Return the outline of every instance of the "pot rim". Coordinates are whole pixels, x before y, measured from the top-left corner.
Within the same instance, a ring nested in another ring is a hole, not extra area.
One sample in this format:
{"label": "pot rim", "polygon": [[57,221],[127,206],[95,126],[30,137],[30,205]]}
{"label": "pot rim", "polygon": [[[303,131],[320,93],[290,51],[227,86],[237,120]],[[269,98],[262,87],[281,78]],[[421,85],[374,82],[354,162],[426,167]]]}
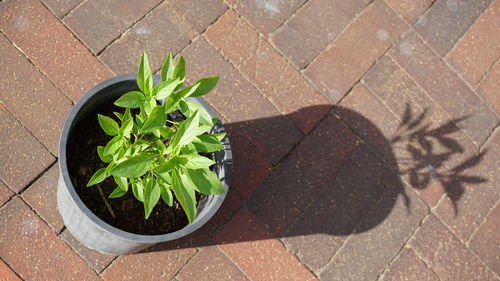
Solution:
{"label": "pot rim", "polygon": [[[222,204],[229,189],[229,179],[231,172],[232,156],[230,144],[228,138],[224,145],[225,155],[223,160],[230,160],[224,164],[225,168],[225,175],[222,181],[224,185],[224,192],[217,195],[208,195],[207,202],[210,206],[207,212],[200,217],[199,211],[194,221],[177,231],[164,234],[154,235],[149,235],[137,234],[125,231],[115,227],[107,223],[93,213],[84,203],[78,195],[70,179],[67,163],[66,150],[70,130],[73,123],[81,108],[96,94],[106,88],[112,86],[117,83],[129,80],[136,81],[136,74],[123,74],[103,81],[86,92],[78,101],[74,106],[68,115],[65,121],[61,132],[59,144],[59,157],[58,162],[60,174],[71,197],[83,213],[89,217],[92,221],[105,230],[127,240],[143,243],[159,243],[174,240],[186,236],[191,233],[200,228],[215,214]],[[195,97],[196,101],[200,103],[208,112],[212,117],[219,118],[212,107],[201,98]],[[155,75],[155,81],[159,77]]]}

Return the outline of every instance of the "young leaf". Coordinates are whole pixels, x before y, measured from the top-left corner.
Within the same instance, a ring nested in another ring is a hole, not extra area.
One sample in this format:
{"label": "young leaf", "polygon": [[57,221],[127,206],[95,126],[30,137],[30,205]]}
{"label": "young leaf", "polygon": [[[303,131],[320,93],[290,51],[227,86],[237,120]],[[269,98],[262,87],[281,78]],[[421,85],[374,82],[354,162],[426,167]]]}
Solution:
{"label": "young leaf", "polygon": [[185,155],[196,154],[197,156],[198,152],[195,146],[191,143],[188,144],[181,148],[181,154]]}
{"label": "young leaf", "polygon": [[199,155],[180,155],[179,158],[181,159],[180,162],[184,167],[191,169],[196,169],[207,168],[216,163],[212,160],[206,157]]}
{"label": "young leaf", "polygon": [[145,121],[140,130],[141,132],[146,133],[151,132],[155,130],[164,126],[166,121],[166,118],[165,107],[161,105],[156,105],[152,110],[150,115],[149,116]]}
{"label": "young leaf", "polygon": [[119,127],[116,121],[115,122],[112,118],[99,114],[98,115],[98,120],[100,125],[106,134],[107,134],[111,136],[115,136],[119,134]]}
{"label": "young leaf", "polygon": [[170,52],[169,52],[161,69],[160,73],[161,79],[162,81],[166,81],[170,79],[173,75],[174,69],[172,57],[172,53]]}
{"label": "young leaf", "polygon": [[185,170],[188,176],[193,183],[195,189],[201,193],[211,195],[219,194],[224,192],[224,186],[215,174],[207,168],[202,169],[187,169]]}
{"label": "young leaf", "polygon": [[197,83],[200,83],[200,86],[189,96],[195,97],[204,95],[210,92],[216,86],[219,79],[219,78],[220,77],[216,76],[214,77],[204,78],[197,81]]}
{"label": "young leaf", "polygon": [[145,52],[143,52],[141,58],[138,72],[137,77],[137,84],[139,88],[142,92],[147,94],[149,93],[150,85],[150,83],[152,87],[151,72],[151,71],[147,56]]}
{"label": "young leaf", "polygon": [[196,215],[196,201],[194,187],[192,183],[184,172],[180,169],[174,169],[172,173],[172,187],[175,195],[177,199],[180,203],[186,214],[189,222],[192,223]]}
{"label": "young leaf", "polygon": [[181,100],[179,103],[180,108],[182,112],[185,116],[191,116],[194,112],[198,110],[200,115],[200,123],[203,124],[207,125],[211,128],[214,124],[211,117],[205,109],[205,108],[198,103],[194,101],[188,100]]}
{"label": "young leaf", "polygon": [[169,139],[173,136],[175,132],[172,128],[166,126],[159,129],[161,136],[165,139]]}
{"label": "young leaf", "polygon": [[175,135],[171,143],[174,154],[177,154],[180,149],[185,145],[192,142],[192,141],[196,136],[198,126],[199,122],[199,115],[197,110],[194,114],[184,121],[182,123]]}
{"label": "young leaf", "polygon": [[123,95],[117,100],[113,103],[117,106],[127,108],[139,108],[143,102],[145,98],[145,97],[142,92],[136,91],[132,91]]}
{"label": "young leaf", "polygon": [[154,207],[158,202],[160,197],[160,187],[158,183],[155,178],[149,178],[147,182],[147,185],[144,191],[144,201],[145,219],[148,219]]}
{"label": "young leaf", "polygon": [[224,147],[220,142],[218,138],[214,135],[199,135],[194,139],[192,143],[196,148],[198,152],[204,152],[208,153],[217,151],[223,149]]}
{"label": "young leaf", "polygon": [[94,185],[101,182],[105,180],[107,176],[106,175],[106,168],[100,168],[102,169],[97,170],[93,176],[91,178],[87,184],[87,187],[90,186]]}
{"label": "young leaf", "polygon": [[102,146],[98,146],[97,149],[98,155],[102,162],[108,163],[112,161],[112,157],[104,153],[105,149],[106,148]]}
{"label": "young leaf", "polygon": [[132,183],[131,185],[133,193],[136,198],[137,199],[141,202],[144,202],[144,187],[143,182],[139,181],[140,182]]}
{"label": "young leaf", "polygon": [[149,116],[154,108],[157,104],[156,100],[153,98],[149,100],[144,102],[143,105],[145,116]]}
{"label": "young leaf", "polygon": [[119,187],[116,187],[112,193],[107,197],[110,198],[117,198],[121,197],[127,193],[128,192]]}
{"label": "young leaf", "polygon": [[127,138],[130,138],[130,134],[133,128],[134,123],[132,119],[128,119],[124,121],[123,121],[122,125],[120,129],[122,135]]}
{"label": "young leaf", "polygon": [[119,177],[113,176],[114,179],[118,186],[119,187],[126,192],[127,190],[128,192],[128,181],[126,177]]}
{"label": "young leaf", "polygon": [[123,118],[123,114],[122,114],[118,112],[113,112],[114,116],[115,115],[121,122]]}
{"label": "young leaf", "polygon": [[152,163],[154,156],[149,154],[139,154],[128,159],[116,165],[110,172],[111,175],[115,176],[131,178],[141,177],[143,175],[148,171]]}
{"label": "young leaf", "polygon": [[185,77],[185,61],[182,55],[177,62],[177,63],[173,72],[173,77],[177,78],[180,80],[184,81]]}
{"label": "young leaf", "polygon": [[171,95],[180,82],[179,78],[174,80],[169,80],[162,82],[159,83],[153,90],[153,94],[152,96],[156,99],[161,100],[166,98]]}
{"label": "young leaf", "polygon": [[198,88],[199,84],[194,84],[192,85],[187,87],[181,90],[176,93],[169,96],[166,102],[167,108],[167,113],[169,113],[175,110],[180,101],[185,98],[188,97]]}
{"label": "young leaf", "polygon": [[169,206],[172,206],[173,204],[173,197],[170,188],[165,184],[161,185],[160,186],[161,197],[165,203]]}
{"label": "young leaf", "polygon": [[111,156],[115,154],[120,148],[123,144],[123,138],[120,136],[116,136],[110,140],[104,149],[103,153],[105,154],[103,155],[109,155]]}

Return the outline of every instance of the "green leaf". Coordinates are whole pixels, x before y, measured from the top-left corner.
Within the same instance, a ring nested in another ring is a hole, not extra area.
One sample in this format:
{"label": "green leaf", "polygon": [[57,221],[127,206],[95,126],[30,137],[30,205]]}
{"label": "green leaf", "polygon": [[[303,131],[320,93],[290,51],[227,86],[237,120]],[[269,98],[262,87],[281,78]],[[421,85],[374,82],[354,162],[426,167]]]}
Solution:
{"label": "green leaf", "polygon": [[115,115],[121,122],[123,118],[123,114],[122,114],[118,112],[113,112],[114,116]]}
{"label": "green leaf", "polygon": [[153,170],[154,172],[158,174],[162,174],[167,173],[173,170],[179,163],[178,164],[178,159],[177,157],[173,157],[164,162],[154,169]]}
{"label": "green leaf", "polygon": [[128,159],[116,165],[110,172],[111,175],[115,176],[133,178],[140,177],[146,173],[149,169],[152,163],[154,156],[149,154],[139,154]]}
{"label": "green leaf", "polygon": [[215,174],[207,168],[203,169],[185,169],[188,176],[193,183],[196,190],[201,193],[211,195],[219,194],[224,192],[224,186]]}
{"label": "green leaf", "polygon": [[143,103],[144,113],[145,111],[146,116],[149,116],[154,108],[157,104],[156,100],[153,98],[149,100],[148,100]]}
{"label": "green leaf", "polygon": [[185,155],[194,154],[198,155],[198,151],[197,151],[195,146],[191,143],[190,143],[181,148],[181,154]]}
{"label": "green leaf", "polygon": [[104,149],[103,153],[105,154],[103,155],[114,155],[120,148],[123,144],[123,138],[120,136],[116,136],[110,140]]}
{"label": "green leaf", "polygon": [[184,121],[182,123],[171,142],[172,148],[175,155],[178,154],[179,150],[185,145],[192,142],[196,135],[199,122],[199,115],[197,110],[194,114]]}
{"label": "green leaf", "polygon": [[217,151],[223,149],[224,147],[220,142],[216,135],[199,135],[194,139],[192,143],[196,148],[198,152],[204,152],[208,153]]}
{"label": "green leaf", "polygon": [[170,80],[162,82],[159,83],[153,90],[153,94],[152,96],[157,99],[160,100],[164,99],[171,95],[180,82],[179,78],[174,80]]}
{"label": "green leaf", "polygon": [[196,201],[194,187],[192,183],[185,173],[180,168],[179,170],[175,169],[172,173],[172,187],[175,195],[177,199],[180,203],[185,212],[190,223],[193,222],[196,215]]}
{"label": "green leaf", "polygon": [[181,56],[177,62],[177,63],[173,72],[173,77],[178,78],[178,79],[183,81],[185,78],[185,73],[186,75],[185,68],[185,61],[183,56]]}
{"label": "green leaf", "polygon": [[97,149],[98,155],[102,162],[108,163],[112,161],[112,157],[108,156],[110,155],[105,155],[104,150],[105,152],[105,147],[101,146],[98,146]]}
{"label": "green leaf", "polygon": [[122,125],[120,129],[122,135],[127,138],[130,138],[130,135],[132,131],[134,123],[132,119],[128,119],[124,121],[123,121]]}
{"label": "green leaf", "polygon": [[197,81],[197,83],[200,83],[200,86],[189,96],[195,97],[204,95],[210,92],[216,86],[219,79],[218,75],[213,77],[205,78],[204,78]]}
{"label": "green leaf", "polygon": [[90,186],[94,185],[101,182],[105,180],[107,176],[106,175],[106,168],[100,168],[102,169],[97,170],[93,176],[91,178],[87,184],[87,187]]}
{"label": "green leaf", "polygon": [[165,107],[161,105],[157,105],[152,109],[151,113],[144,123],[140,130],[141,132],[146,133],[151,132],[155,130],[164,126],[166,121],[166,118]]}
{"label": "green leaf", "polygon": [[145,98],[145,97],[142,92],[136,91],[132,91],[123,95],[117,100],[113,103],[117,106],[127,108],[139,108],[142,104]]}
{"label": "green leaf", "polygon": [[169,139],[174,135],[175,131],[171,128],[166,126],[159,129],[161,136],[166,139]]}
{"label": "green leaf", "polygon": [[216,163],[213,160],[203,156],[199,155],[180,155],[179,158],[181,159],[180,163],[185,167],[191,169],[196,169],[207,168]]}
{"label": "green leaf", "polygon": [[114,179],[118,186],[119,187],[125,191],[125,192],[128,191],[128,179],[125,177],[119,177],[113,176]]}
{"label": "green leaf", "polygon": [[161,184],[160,187],[161,197],[165,203],[169,206],[172,206],[173,204],[173,197],[170,189],[168,185],[164,184]]}
{"label": "green leaf", "polygon": [[167,108],[167,113],[169,113],[175,110],[180,101],[185,98],[190,96],[191,92],[192,93],[198,88],[199,84],[194,84],[192,85],[187,87],[181,90],[176,93],[169,96],[166,102]]}
{"label": "green leaf", "polygon": [[162,81],[166,81],[170,79],[173,76],[174,70],[173,62],[172,58],[172,54],[173,53],[169,52],[161,69],[160,73],[161,79]]}
{"label": "green leaf", "polygon": [[148,219],[153,209],[158,202],[159,201],[161,190],[160,192],[160,187],[157,181],[153,178],[149,178],[147,182],[148,183],[144,191],[144,201],[145,219]]}
{"label": "green leaf", "polygon": [[139,68],[137,76],[137,84],[140,90],[144,93],[148,94],[151,91],[149,91],[152,86],[151,73],[151,71],[147,56],[145,52],[143,52],[141,58],[139,66]]}
{"label": "green leaf", "polygon": [[107,134],[111,136],[115,136],[119,134],[119,127],[116,121],[115,122],[112,118],[99,114],[98,115],[98,120],[100,125],[106,134]]}
{"label": "green leaf", "polygon": [[143,182],[139,181],[140,182],[131,183],[132,190],[134,195],[140,202],[144,202],[144,187]]}
{"label": "green leaf", "polygon": [[213,125],[212,119],[208,112],[205,109],[205,108],[198,103],[194,101],[188,100],[181,100],[179,103],[180,108],[182,112],[185,116],[191,116],[195,111],[199,111],[200,117],[200,123],[207,125],[211,128]]}
{"label": "green leaf", "polygon": [[112,193],[107,197],[110,198],[117,198],[121,197],[127,193],[128,192],[119,187],[116,187]]}

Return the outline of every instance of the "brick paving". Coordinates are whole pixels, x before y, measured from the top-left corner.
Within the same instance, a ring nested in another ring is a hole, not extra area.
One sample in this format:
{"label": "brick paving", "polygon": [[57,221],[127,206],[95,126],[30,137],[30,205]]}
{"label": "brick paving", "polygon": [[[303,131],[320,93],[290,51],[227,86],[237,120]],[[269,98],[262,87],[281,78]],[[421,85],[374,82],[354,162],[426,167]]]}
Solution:
{"label": "brick paving", "polygon": [[[190,0],[184,1],[0,0],[0,215],[0,280],[9,280],[339,280],[416,280],[443,281],[500,280],[500,86],[500,0],[358,0],[354,1],[296,0]],[[204,76],[222,76],[218,88],[206,98],[221,116],[229,133],[235,158],[231,190],[218,214],[198,232],[174,242],[157,245],[138,254],[123,256],[105,255],[83,247],[64,227],[55,204],[57,176],[57,145],[62,124],[72,106],[90,87],[116,74],[135,72],[139,53],[146,50],[156,70],[167,52],[186,56],[189,82]]]}

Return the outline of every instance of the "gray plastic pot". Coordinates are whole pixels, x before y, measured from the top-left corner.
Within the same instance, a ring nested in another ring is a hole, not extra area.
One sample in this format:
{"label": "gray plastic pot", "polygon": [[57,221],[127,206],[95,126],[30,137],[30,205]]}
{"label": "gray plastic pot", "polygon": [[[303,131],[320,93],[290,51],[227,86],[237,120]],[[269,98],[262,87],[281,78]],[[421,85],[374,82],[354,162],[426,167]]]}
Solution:
{"label": "gray plastic pot", "polygon": [[[138,90],[134,74],[119,76],[105,81],[94,87],[83,96],[73,108],[66,120],[61,135],[59,149],[59,165],[60,173],[57,192],[57,201],[60,214],[66,227],[76,239],[86,246],[102,253],[122,255],[136,252],[158,243],[169,241],[183,237],[198,229],[203,225],[214,215],[221,205],[228,191],[229,182],[232,166],[232,157],[230,144],[228,138],[223,139],[224,149],[214,154],[216,163],[213,170],[224,184],[225,190],[222,194],[211,196],[205,196],[198,204],[196,218],[192,223],[177,231],[161,235],[141,235],[123,231],[108,224],[91,212],[79,197],[70,179],[67,163],[67,148],[68,140],[77,124],[83,119],[90,114],[96,115],[95,108],[108,104],[112,104],[120,95],[129,91]],[[217,117],[213,109],[201,98],[192,98],[203,106],[212,117]],[[226,131],[219,122],[213,129],[213,133]]]}

